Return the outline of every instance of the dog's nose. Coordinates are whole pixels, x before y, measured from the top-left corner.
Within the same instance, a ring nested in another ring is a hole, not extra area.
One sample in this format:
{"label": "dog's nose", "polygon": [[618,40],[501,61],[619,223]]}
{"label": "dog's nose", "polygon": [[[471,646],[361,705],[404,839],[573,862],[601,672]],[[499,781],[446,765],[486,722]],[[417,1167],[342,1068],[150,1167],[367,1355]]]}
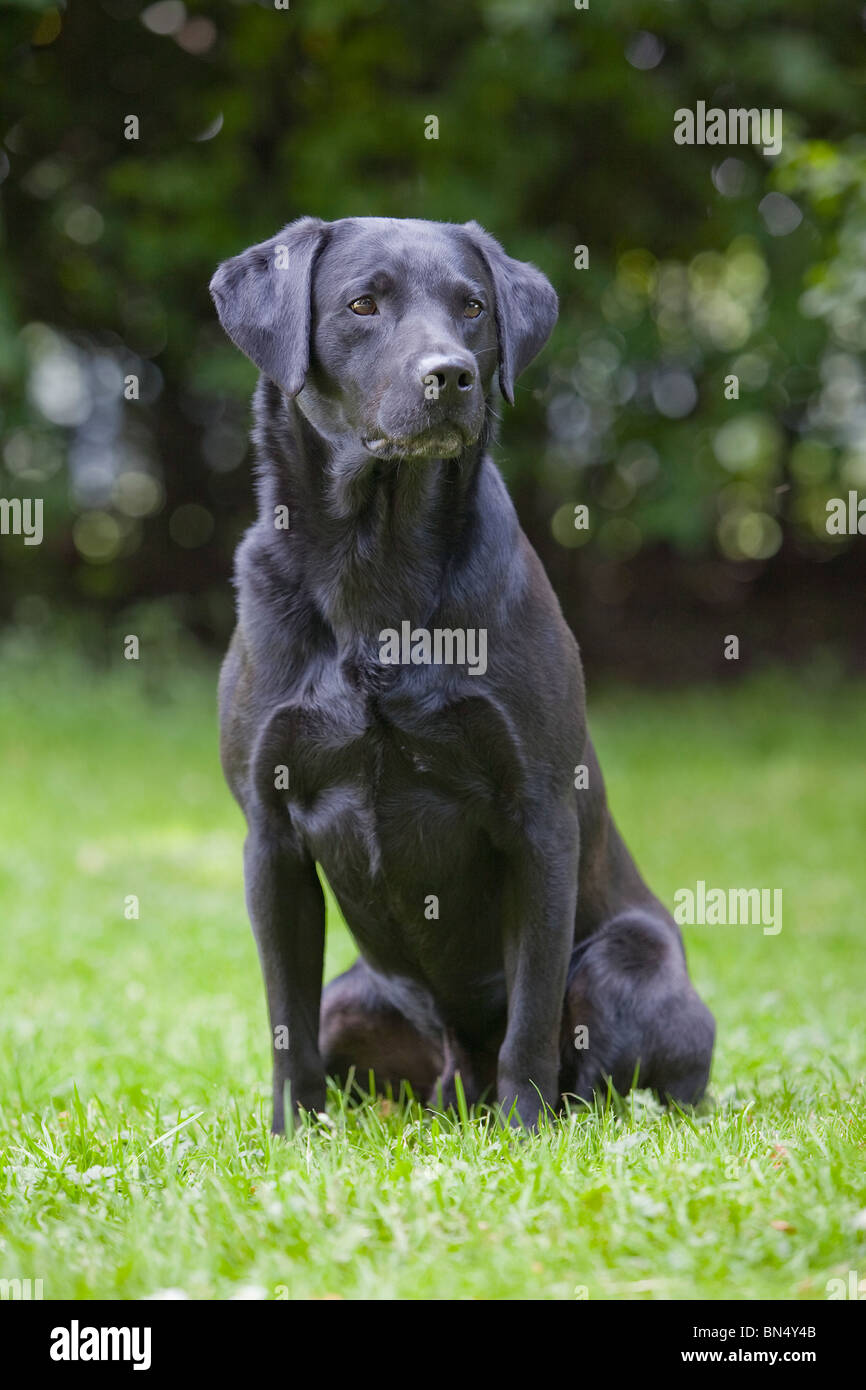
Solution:
{"label": "dog's nose", "polygon": [[431,355],[421,360],[418,365],[421,382],[425,388],[435,384],[439,393],[447,390],[465,392],[472,389],[476,376],[474,360],[467,356],[456,354],[452,356]]}

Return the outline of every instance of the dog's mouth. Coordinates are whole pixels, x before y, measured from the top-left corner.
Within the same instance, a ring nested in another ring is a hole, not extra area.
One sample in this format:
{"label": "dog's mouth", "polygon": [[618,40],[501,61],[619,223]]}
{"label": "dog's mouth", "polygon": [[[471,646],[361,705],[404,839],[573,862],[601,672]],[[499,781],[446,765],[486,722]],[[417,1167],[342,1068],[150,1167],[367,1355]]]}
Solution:
{"label": "dog's mouth", "polygon": [[416,435],[405,437],[373,436],[362,437],[362,443],[366,450],[377,458],[405,459],[412,458],[452,458],[462,453],[468,442],[462,430],[451,424],[429,427]]}

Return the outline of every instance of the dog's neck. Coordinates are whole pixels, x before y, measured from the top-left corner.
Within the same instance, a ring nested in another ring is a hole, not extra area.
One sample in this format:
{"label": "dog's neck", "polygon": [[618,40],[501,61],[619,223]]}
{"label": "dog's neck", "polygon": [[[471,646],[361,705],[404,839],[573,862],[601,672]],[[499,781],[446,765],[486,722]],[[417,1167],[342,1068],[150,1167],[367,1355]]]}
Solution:
{"label": "dog's neck", "polygon": [[[354,437],[325,438],[296,406],[266,381],[259,388],[260,410],[257,432],[259,528],[271,527],[277,552],[284,554],[303,589],[337,637],[350,633],[374,636],[383,628],[399,628],[404,619],[424,627],[445,603],[476,515],[477,482],[487,442],[486,434],[456,459],[376,459]],[[287,508],[288,530],[274,521],[286,517]]]}

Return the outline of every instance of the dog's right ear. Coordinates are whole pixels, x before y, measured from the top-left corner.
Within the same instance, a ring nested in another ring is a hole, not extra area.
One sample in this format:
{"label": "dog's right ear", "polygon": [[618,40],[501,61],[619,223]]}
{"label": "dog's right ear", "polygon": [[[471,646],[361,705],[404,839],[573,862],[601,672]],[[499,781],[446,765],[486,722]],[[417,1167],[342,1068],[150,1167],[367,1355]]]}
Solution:
{"label": "dog's right ear", "polygon": [[556,292],[544,274],[531,263],[518,261],[507,255],[499,243],[475,221],[463,224],[486,264],[493,280],[495,295],[495,314],[499,346],[499,378],[502,394],[509,404],[514,405],[514,386],[516,379],[535,357],[549,338],[557,319],[558,303]]}
{"label": "dog's right ear", "polygon": [[261,371],[291,397],[302,389],[309,363],[312,270],[326,224],[317,218],[304,217],[286,226],[279,234],[220,264],[209,286],[222,326],[233,341]]}

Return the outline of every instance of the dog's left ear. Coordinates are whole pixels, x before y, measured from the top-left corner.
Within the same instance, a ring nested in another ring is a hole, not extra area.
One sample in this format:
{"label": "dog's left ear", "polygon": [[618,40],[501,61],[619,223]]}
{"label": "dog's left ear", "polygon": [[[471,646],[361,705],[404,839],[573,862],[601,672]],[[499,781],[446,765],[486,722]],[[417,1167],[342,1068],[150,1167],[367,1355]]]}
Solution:
{"label": "dog's left ear", "polygon": [[312,270],[326,224],[319,219],[306,216],[286,226],[279,234],[220,264],[209,286],[223,327],[235,344],[290,397],[302,390],[309,363]]}
{"label": "dog's left ear", "polygon": [[546,343],[555,324],[558,313],[558,297],[548,279],[531,263],[518,261],[507,255],[498,242],[475,221],[464,224],[476,248],[485,260],[494,283],[496,323],[499,341],[499,380],[502,393],[509,404],[514,404],[514,382]]}

